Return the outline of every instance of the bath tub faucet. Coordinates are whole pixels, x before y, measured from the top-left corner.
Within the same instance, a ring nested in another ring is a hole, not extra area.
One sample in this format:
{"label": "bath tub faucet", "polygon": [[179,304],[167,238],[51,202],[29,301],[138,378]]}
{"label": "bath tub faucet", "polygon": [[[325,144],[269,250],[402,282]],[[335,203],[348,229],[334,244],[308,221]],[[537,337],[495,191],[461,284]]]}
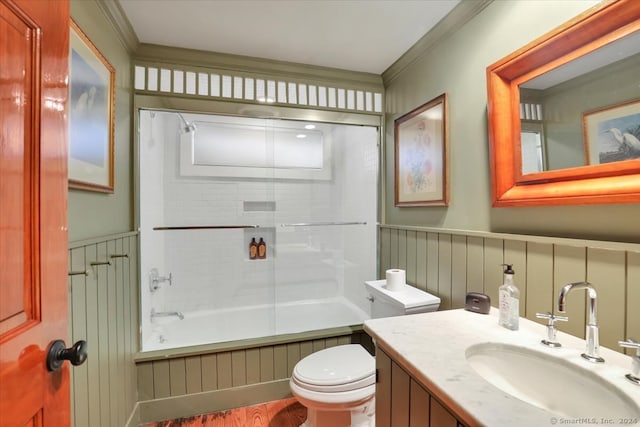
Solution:
{"label": "bath tub faucet", "polygon": [[175,316],[182,320],[184,319],[184,315],[180,312],[176,311],[170,312],[156,312],[154,308],[152,308],[150,317],[152,322],[154,318],[159,317],[166,317]]}
{"label": "bath tub faucet", "polygon": [[586,326],[586,353],[582,353],[582,357],[592,362],[604,362],[603,358],[599,356],[599,339],[597,321],[597,307],[596,303],[597,295],[596,291],[590,283],[586,282],[577,282],[567,284],[561,289],[558,300],[558,311],[564,313],[565,311],[565,304],[567,295],[574,289],[586,289],[588,296],[588,322]]}

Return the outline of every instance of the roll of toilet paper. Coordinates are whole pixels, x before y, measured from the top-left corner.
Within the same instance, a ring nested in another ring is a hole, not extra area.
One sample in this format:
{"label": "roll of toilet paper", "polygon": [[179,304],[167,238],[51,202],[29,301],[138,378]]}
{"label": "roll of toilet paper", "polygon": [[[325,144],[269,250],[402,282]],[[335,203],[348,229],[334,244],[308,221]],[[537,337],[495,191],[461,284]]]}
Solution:
{"label": "roll of toilet paper", "polygon": [[390,269],[386,271],[386,289],[392,291],[399,291],[403,289],[406,283],[406,274],[405,270],[397,269]]}

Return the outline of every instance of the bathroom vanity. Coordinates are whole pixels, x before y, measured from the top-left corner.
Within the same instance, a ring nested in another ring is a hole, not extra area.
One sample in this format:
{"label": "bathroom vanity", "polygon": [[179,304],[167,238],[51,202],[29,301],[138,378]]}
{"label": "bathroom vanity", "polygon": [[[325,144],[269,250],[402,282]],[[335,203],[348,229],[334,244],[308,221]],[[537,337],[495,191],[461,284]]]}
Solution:
{"label": "bathroom vanity", "polygon": [[[521,318],[519,331],[511,331],[498,326],[497,310],[493,308],[488,315],[473,313],[461,309],[366,321],[364,329],[376,342],[376,367],[379,375],[376,390],[376,427],[452,426],[538,426],[567,423],[578,418],[597,418],[599,424],[621,425],[640,424],[640,387],[627,380],[624,375],[630,372],[632,360],[630,356],[603,347],[599,350],[606,362],[601,364],[591,363],[580,356],[585,350],[585,341],[559,331],[556,339],[563,345],[558,348],[547,347],[539,342],[547,337],[546,326]],[[535,395],[537,386],[543,396]]]}

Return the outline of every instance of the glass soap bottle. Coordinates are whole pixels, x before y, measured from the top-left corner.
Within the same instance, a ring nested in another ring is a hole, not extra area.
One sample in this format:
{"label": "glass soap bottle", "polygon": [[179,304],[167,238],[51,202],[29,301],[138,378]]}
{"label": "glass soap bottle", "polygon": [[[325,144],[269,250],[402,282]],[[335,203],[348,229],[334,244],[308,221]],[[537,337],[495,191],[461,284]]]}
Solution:
{"label": "glass soap bottle", "polygon": [[262,237],[261,237],[258,243],[258,251],[257,258],[261,259],[265,259],[266,257],[266,248],[267,250],[266,244],[263,239]]}
{"label": "glass soap bottle", "polygon": [[249,245],[249,259],[254,260],[257,258],[258,250],[258,244],[253,236]]}
{"label": "glass soap bottle", "polygon": [[503,277],[503,285],[499,287],[499,325],[511,330],[519,330],[519,298],[520,294],[519,290],[514,283],[514,271],[511,264],[501,264],[505,267]]}

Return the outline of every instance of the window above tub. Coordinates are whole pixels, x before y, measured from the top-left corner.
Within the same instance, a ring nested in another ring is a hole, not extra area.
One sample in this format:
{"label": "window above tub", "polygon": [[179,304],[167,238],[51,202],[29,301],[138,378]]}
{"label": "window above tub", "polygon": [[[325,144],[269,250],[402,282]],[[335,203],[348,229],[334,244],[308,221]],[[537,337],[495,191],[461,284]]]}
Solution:
{"label": "window above tub", "polygon": [[299,179],[323,179],[327,180],[331,178],[331,145],[330,140],[321,129],[309,129],[308,124],[292,121],[265,119],[257,119],[217,116],[209,116],[205,120],[201,118],[193,121],[186,120],[185,132],[180,136],[180,175],[185,176],[198,176],[250,178]]}

